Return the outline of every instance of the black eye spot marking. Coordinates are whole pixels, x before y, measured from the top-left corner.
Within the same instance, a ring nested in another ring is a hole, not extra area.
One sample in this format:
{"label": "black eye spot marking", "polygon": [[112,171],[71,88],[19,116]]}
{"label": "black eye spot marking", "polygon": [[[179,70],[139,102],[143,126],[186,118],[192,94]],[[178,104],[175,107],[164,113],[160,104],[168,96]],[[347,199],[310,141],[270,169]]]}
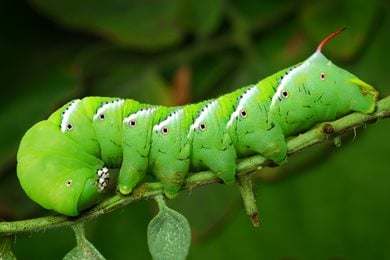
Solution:
{"label": "black eye spot marking", "polygon": [[320,79],[323,80],[327,79],[326,78],[326,74],[325,73],[321,73],[320,75]]}
{"label": "black eye spot marking", "polygon": [[68,123],[66,127],[66,130],[69,131],[73,130],[73,125],[69,123]]}
{"label": "black eye spot marking", "polygon": [[132,129],[133,128],[136,126],[136,121],[137,120],[133,119],[129,121],[129,125]]}
{"label": "black eye spot marking", "polygon": [[67,179],[66,186],[69,187],[72,185],[73,182],[70,178],[68,181]]}
{"label": "black eye spot marking", "polygon": [[198,126],[201,131],[205,131],[206,129],[206,124],[202,122],[203,123],[198,124],[200,125]]}
{"label": "black eye spot marking", "polygon": [[161,128],[161,132],[163,135],[167,135],[168,133],[168,128],[169,127],[165,126]]}
{"label": "black eye spot marking", "polygon": [[288,98],[289,95],[287,90],[282,90],[281,93],[281,97],[285,99]]}
{"label": "black eye spot marking", "polygon": [[246,118],[247,116],[247,111],[243,109],[243,110],[240,111],[240,115],[242,118]]}
{"label": "black eye spot marking", "polygon": [[99,119],[103,121],[105,119],[105,115],[106,114],[102,113],[100,114],[99,115]]}

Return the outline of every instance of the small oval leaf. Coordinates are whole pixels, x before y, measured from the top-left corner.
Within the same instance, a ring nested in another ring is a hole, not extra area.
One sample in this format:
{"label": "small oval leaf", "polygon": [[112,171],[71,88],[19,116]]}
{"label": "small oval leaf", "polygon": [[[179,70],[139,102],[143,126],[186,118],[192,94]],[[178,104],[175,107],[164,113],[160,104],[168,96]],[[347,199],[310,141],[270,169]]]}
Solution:
{"label": "small oval leaf", "polygon": [[63,259],[66,260],[91,259],[98,260],[103,259],[101,260],[105,259],[103,255],[85,238],[84,228],[83,224],[78,224],[74,226],[73,227],[77,241],[77,246],[67,253]]}
{"label": "small oval leaf", "polygon": [[159,213],[152,219],[148,226],[147,235],[149,249],[153,259],[159,260],[166,259],[185,259],[188,254],[191,241],[191,232],[189,224],[186,218],[182,215],[164,205],[160,209]]}
{"label": "small oval leaf", "polygon": [[78,245],[65,255],[64,260],[89,259],[105,259],[101,254],[90,242],[85,239],[84,240],[84,241]]}

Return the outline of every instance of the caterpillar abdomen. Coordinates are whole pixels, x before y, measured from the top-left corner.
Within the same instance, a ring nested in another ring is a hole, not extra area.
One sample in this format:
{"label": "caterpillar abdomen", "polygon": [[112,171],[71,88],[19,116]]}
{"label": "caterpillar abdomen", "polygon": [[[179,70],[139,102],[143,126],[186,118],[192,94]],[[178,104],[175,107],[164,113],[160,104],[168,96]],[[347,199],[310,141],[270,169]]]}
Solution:
{"label": "caterpillar abdomen", "polygon": [[320,49],[304,62],[279,72],[255,84],[240,89],[215,99],[179,107],[166,107],[143,104],[129,99],[92,97],[72,101],[57,111],[47,120],[38,123],[25,134],[18,150],[18,177],[23,188],[30,197],[44,207],[68,215],[77,215],[82,210],[96,203],[106,189],[110,176],[107,168],[120,168],[118,183],[119,193],[130,194],[134,187],[139,184],[147,173],[152,173],[163,185],[165,194],[171,198],[175,196],[181,187],[187,173],[192,170],[211,169],[225,184],[235,180],[237,158],[258,153],[278,163],[285,161],[287,151],[286,138],[310,127],[319,122],[331,120],[352,111],[367,113],[374,112],[377,91],[348,72],[334,65],[320,53]]}

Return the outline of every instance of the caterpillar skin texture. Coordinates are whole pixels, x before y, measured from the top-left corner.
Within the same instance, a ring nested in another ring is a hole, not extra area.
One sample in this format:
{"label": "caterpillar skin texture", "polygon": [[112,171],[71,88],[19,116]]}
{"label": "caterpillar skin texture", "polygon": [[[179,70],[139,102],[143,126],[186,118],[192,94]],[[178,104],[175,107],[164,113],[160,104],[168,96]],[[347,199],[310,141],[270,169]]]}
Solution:
{"label": "caterpillar skin texture", "polygon": [[171,198],[177,194],[187,173],[192,170],[211,169],[225,184],[234,181],[236,172],[236,158],[259,154],[278,163],[285,162],[287,151],[286,138],[307,129],[320,122],[333,120],[352,111],[370,113],[375,110],[375,102],[378,94],[376,90],[350,73],[336,66],[321,53],[323,42],[314,54],[302,63],[280,71],[253,85],[247,86],[217,98],[199,103],[176,107],[153,106],[128,99],[96,97],[88,97],[71,101],[55,112],[46,120],[39,122],[27,131],[21,142],[17,156],[17,171],[20,182],[28,196],[45,208],[54,210],[65,215],[75,216],[100,200],[110,178],[108,168],[120,168],[119,177],[117,186],[120,193],[128,195],[147,173],[153,174],[162,184],[166,195]]}

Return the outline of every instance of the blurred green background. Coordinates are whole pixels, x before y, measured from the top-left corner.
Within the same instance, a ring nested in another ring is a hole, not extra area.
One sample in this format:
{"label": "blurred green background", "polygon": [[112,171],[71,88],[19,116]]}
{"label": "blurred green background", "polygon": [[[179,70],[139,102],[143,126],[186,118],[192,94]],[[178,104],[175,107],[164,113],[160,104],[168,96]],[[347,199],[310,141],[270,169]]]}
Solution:
{"label": "blurred green background", "polygon": [[[36,122],[43,119],[68,100],[92,95],[125,97],[156,104],[172,105],[198,101],[217,96],[258,80],[281,69],[301,61],[311,55],[322,38],[341,27],[349,28],[325,47],[324,54],[334,62],[355,74],[378,89],[382,98],[390,94],[388,74],[390,27],[389,5],[387,1],[344,0],[340,1],[306,1],[284,0],[263,1],[237,0],[224,1],[188,0],[144,1],[108,0],[99,1],[53,0],[9,1],[0,2],[0,82],[2,93],[0,108],[1,135],[0,140],[0,219],[7,220],[23,219],[49,214],[28,199],[19,186],[15,171],[17,146],[24,132]],[[385,120],[358,130],[355,139],[352,133],[343,137],[342,145],[339,149],[330,143],[311,148],[289,159],[289,163],[283,167],[267,169],[255,178],[256,193],[262,222],[259,230],[252,227],[244,211],[236,185],[211,185],[182,193],[168,205],[186,216],[191,224],[193,240],[188,259],[390,259],[390,172],[388,164],[390,156],[390,120]],[[87,223],[87,237],[107,259],[150,259],[146,241],[146,226],[157,210],[153,201],[142,201]],[[22,259],[60,259],[76,244],[69,227],[17,236],[13,249],[16,256]]]}

